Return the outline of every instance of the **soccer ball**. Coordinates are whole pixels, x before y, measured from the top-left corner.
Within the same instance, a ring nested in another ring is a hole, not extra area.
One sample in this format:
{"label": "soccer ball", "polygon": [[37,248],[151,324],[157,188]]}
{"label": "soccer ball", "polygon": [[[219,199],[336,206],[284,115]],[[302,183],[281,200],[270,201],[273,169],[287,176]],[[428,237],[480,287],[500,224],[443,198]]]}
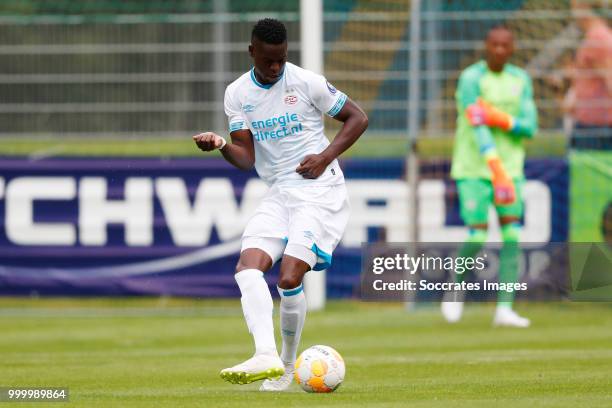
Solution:
{"label": "soccer ball", "polygon": [[338,352],[329,346],[319,345],[315,345],[305,350],[296,361],[294,375],[296,381],[306,392],[325,393],[331,392],[338,388],[344,379],[345,373],[345,366],[344,361]]}

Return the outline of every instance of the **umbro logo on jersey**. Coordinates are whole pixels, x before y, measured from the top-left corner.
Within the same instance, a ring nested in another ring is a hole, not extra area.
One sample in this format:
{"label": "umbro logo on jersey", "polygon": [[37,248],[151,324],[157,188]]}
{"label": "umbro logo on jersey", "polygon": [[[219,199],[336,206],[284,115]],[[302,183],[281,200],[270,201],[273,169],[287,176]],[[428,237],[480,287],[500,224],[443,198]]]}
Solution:
{"label": "umbro logo on jersey", "polygon": [[243,108],[242,108],[245,113],[253,112],[255,110],[255,106],[254,105],[246,104],[248,105],[244,105]]}
{"label": "umbro logo on jersey", "polygon": [[332,95],[336,94],[337,90],[335,87],[328,82],[326,80],[326,84],[329,91]]}
{"label": "umbro logo on jersey", "polygon": [[295,95],[287,95],[284,99],[285,104],[291,106],[291,105],[295,105],[298,101],[298,97]]}

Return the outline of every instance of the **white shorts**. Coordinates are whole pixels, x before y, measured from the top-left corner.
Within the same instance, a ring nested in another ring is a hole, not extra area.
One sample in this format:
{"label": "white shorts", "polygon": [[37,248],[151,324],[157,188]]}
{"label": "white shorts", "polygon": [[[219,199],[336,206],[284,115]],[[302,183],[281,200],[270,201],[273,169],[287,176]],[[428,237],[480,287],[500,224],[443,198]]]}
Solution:
{"label": "white shorts", "polygon": [[331,265],[333,252],[342,237],[348,221],[350,208],[345,184],[329,186],[308,186],[304,187],[272,186],[247,224],[242,237],[242,251],[248,248],[259,248],[269,254],[274,264],[284,253],[298,258],[309,264],[313,270],[323,270]]}

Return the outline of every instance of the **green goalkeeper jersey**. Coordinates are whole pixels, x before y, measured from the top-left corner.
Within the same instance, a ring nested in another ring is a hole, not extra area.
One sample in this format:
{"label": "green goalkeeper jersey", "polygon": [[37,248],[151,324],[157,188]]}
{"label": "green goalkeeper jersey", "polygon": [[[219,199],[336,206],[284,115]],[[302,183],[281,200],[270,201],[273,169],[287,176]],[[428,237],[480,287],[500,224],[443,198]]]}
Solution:
{"label": "green goalkeeper jersey", "polygon": [[501,72],[497,73],[489,70],[485,61],[480,61],[466,68],[461,74],[455,96],[457,105],[458,116],[451,171],[451,178],[456,179],[476,178],[491,179],[491,174],[484,157],[481,153],[475,127],[470,124],[465,113],[466,108],[481,98],[503,111],[513,116],[515,125],[511,131],[481,126],[479,131],[490,132],[497,152],[511,178],[518,179],[524,177],[523,170],[525,151],[522,140],[526,137],[531,137],[537,132],[537,112],[534,101],[531,79],[525,70],[507,63]]}

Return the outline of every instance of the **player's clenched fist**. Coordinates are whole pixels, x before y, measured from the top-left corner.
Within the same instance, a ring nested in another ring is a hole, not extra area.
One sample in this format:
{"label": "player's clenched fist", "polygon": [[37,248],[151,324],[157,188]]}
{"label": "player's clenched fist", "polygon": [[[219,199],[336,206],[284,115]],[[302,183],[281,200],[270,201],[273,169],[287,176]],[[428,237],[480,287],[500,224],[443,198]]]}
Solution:
{"label": "player's clenched fist", "polygon": [[198,147],[199,148],[204,151],[211,151],[217,149],[222,149],[226,144],[226,140],[222,137],[212,132],[205,132],[192,137]]}
{"label": "player's clenched fist", "polygon": [[329,160],[325,158],[322,154],[312,154],[306,156],[300,163],[296,170],[302,177],[309,179],[315,179],[319,177],[326,169],[330,162]]}

